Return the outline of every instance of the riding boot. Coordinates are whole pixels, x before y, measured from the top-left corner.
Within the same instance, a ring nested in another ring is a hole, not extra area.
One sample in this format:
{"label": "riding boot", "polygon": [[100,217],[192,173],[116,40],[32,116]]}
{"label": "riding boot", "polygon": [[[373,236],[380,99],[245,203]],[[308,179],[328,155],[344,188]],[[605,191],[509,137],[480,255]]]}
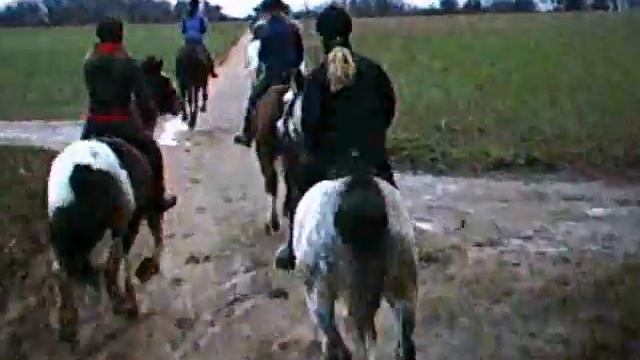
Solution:
{"label": "riding boot", "polygon": [[164,179],[156,179],[156,189],[157,209],[161,212],[165,212],[177,205],[177,196],[170,194],[166,194],[166,190],[164,184]]}
{"label": "riding boot", "polygon": [[289,234],[289,238],[286,244],[281,244],[276,253],[275,258],[275,267],[280,270],[287,271],[293,271],[295,268],[295,264],[296,260],[294,251],[293,250],[293,232],[290,228]]}
{"label": "riding boot", "polygon": [[237,144],[242,145],[250,149],[253,139],[251,132],[251,113],[252,111],[250,106],[247,111],[243,120],[243,124],[241,132],[236,134],[234,137],[234,142]]}

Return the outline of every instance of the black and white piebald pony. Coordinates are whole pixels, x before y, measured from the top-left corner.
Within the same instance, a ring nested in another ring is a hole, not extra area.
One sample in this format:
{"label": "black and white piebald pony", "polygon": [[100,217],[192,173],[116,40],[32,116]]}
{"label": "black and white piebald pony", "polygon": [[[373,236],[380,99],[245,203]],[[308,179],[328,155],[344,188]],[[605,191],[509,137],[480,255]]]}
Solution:
{"label": "black and white piebald pony", "polygon": [[[327,359],[353,359],[336,325],[334,308],[336,301],[342,300],[346,303],[347,317],[355,326],[353,337],[355,359],[370,359],[375,356],[373,348],[377,338],[374,319],[383,299],[392,307],[400,329],[400,337],[396,350],[396,360],[415,360],[416,356],[413,335],[415,327],[417,299],[417,265],[414,226],[399,191],[388,183],[356,165],[336,179],[323,181],[315,185],[304,194],[295,208],[292,233],[297,273],[304,283],[308,310],[313,322],[324,335],[324,352]],[[354,71],[330,68],[329,75],[333,85],[339,87],[347,83]],[[294,138],[300,135],[300,119],[294,116],[289,124],[281,124],[279,128]],[[329,54],[329,63],[342,64],[353,63],[348,51],[339,51]]]}
{"label": "black and white piebald pony", "polygon": [[[56,259],[62,270],[60,287],[61,297],[60,321],[63,338],[71,342],[75,340],[78,315],[74,300],[72,283],[86,284],[100,292],[102,287],[101,272],[90,260],[90,254],[109,230],[113,239],[113,247],[107,263],[105,274],[107,291],[113,302],[114,313],[124,312],[131,317],[138,316],[138,308],[129,269],[128,254],[138,233],[141,221],[146,218],[156,245],[154,256],[144,261],[139,270],[144,267],[150,268],[149,273],[158,272],[158,259],[162,249],[162,215],[153,204],[153,179],[151,169],[145,156],[126,142],[113,138],[98,138],[76,141],[68,146],[54,159],[49,173],[47,194],[50,231],[50,240]],[[123,292],[118,285],[118,273],[123,260],[125,269],[125,288]],[[143,282],[152,275],[137,273]]]}

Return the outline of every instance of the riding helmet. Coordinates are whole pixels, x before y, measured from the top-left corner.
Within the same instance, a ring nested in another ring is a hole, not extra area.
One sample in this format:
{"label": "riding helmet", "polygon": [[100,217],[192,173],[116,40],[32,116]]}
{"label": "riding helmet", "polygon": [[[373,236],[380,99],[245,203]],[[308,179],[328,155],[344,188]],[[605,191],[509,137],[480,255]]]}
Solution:
{"label": "riding helmet", "polygon": [[321,36],[328,39],[343,38],[348,38],[352,31],[352,19],[345,9],[334,4],[331,4],[323,10],[317,19],[316,26],[316,32]]}
{"label": "riding helmet", "polygon": [[118,43],[122,41],[124,29],[122,21],[116,18],[110,17],[102,21],[97,25],[96,31],[96,35],[101,42],[111,42]]}
{"label": "riding helmet", "polygon": [[263,0],[261,4],[259,6],[260,11],[265,12],[274,11],[278,10],[287,11],[289,7],[288,6],[288,5],[281,0]]}

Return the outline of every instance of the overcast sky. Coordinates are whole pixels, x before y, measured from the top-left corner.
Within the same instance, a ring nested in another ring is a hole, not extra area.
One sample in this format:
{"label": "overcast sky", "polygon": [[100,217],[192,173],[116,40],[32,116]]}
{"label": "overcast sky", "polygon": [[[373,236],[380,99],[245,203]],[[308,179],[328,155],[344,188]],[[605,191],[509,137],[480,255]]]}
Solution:
{"label": "overcast sky", "polygon": [[[208,0],[213,4],[218,4],[222,6],[224,12],[232,16],[241,17],[245,16],[250,13],[253,8],[261,1],[257,0]],[[407,3],[426,7],[431,4],[434,0],[404,0]],[[285,2],[291,5],[294,10],[304,7],[305,0],[285,0]],[[327,1],[319,0],[307,0],[309,7]],[[0,0],[0,6],[7,4],[16,0]],[[176,0],[169,0],[170,2],[175,3]]]}

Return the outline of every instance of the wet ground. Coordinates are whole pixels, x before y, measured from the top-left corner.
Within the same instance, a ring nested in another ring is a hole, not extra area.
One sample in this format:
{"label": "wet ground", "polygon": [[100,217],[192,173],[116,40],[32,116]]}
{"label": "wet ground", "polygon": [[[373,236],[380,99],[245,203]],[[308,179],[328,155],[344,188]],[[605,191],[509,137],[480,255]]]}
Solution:
{"label": "wet ground", "polygon": [[[419,359],[640,359],[640,308],[636,299],[640,293],[640,186],[611,187],[599,182],[563,182],[549,176],[519,180],[451,178],[398,173],[398,182],[419,230],[420,278],[419,316],[416,337]],[[166,215],[166,248],[162,259],[161,274],[137,288],[145,316],[132,324],[84,305],[83,310],[82,346],[75,354],[54,339],[53,303],[37,300],[56,298],[48,292],[46,259],[34,259],[23,289],[13,292],[0,322],[0,358],[41,359],[83,358],[88,359],[318,359],[299,283],[272,268],[272,256],[283,235],[265,237],[262,225],[268,206],[254,152],[232,145],[231,136],[238,129],[248,89],[248,71],[244,69],[244,45],[234,48],[213,87],[209,109],[191,135],[173,118],[164,123],[157,136],[164,145],[170,189],[180,195],[179,206]],[[62,123],[4,124],[0,124],[0,141],[58,147],[80,135],[78,126]],[[380,323],[383,344],[379,359],[389,359],[388,350],[395,333],[389,314],[383,311]],[[151,240],[145,231],[134,248],[136,262],[150,250]]]}

